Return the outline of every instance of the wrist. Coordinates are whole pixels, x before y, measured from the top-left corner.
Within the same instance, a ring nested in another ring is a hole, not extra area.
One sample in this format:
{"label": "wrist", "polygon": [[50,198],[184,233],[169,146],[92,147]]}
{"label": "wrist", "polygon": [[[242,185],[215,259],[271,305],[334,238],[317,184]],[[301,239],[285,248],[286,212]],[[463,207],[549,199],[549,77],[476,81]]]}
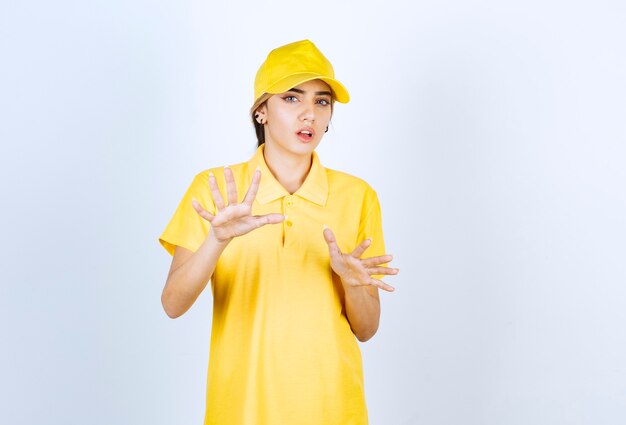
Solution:
{"label": "wrist", "polygon": [[230,242],[233,238],[223,239],[219,239],[215,234],[213,230],[213,228],[211,228],[205,240],[206,243],[209,243],[217,247],[222,249],[226,247]]}
{"label": "wrist", "polygon": [[344,285],[344,295],[346,303],[352,305],[362,305],[367,299],[367,286],[352,286]]}
{"label": "wrist", "polygon": [[359,291],[363,286],[357,281],[353,279],[345,279],[341,278],[342,285],[346,293],[351,292],[358,293]]}

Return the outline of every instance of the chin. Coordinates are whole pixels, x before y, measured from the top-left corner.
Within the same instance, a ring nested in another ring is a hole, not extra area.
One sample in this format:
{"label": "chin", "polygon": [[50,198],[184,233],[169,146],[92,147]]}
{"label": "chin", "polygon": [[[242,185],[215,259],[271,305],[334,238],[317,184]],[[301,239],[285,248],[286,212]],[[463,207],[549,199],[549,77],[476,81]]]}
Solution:
{"label": "chin", "polygon": [[310,153],[315,150],[319,143],[312,143],[302,144],[302,143],[294,149],[300,153]]}
{"label": "chin", "polygon": [[290,143],[286,145],[282,145],[283,148],[291,153],[303,155],[304,154],[310,154],[319,145],[319,141],[317,142],[312,141],[307,143],[299,142],[301,141],[296,141],[296,143]]}

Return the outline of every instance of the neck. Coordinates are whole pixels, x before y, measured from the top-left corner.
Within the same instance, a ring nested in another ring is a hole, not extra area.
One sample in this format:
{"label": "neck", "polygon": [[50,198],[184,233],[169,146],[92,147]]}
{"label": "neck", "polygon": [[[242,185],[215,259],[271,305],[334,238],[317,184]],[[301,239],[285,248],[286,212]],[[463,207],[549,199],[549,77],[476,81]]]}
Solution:
{"label": "neck", "polygon": [[312,153],[297,155],[286,152],[266,142],[264,148],[264,158],[268,167],[278,182],[291,194],[295,193],[305,181],[311,167],[312,161]]}

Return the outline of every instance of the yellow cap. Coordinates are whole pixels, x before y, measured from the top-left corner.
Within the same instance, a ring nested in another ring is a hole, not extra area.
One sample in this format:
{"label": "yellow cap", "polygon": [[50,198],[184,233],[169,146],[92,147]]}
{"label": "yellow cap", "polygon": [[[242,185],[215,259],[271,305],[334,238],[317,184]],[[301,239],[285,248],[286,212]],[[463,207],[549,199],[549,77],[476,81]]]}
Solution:
{"label": "yellow cap", "polygon": [[271,51],[257,72],[254,87],[254,96],[255,102],[265,93],[275,94],[284,92],[302,83],[315,79],[320,79],[327,83],[334,93],[335,100],[342,103],[348,103],[350,98],[348,91],[339,81],[334,78],[334,71],[332,65],[316,46],[310,40],[301,40],[277,48]]}

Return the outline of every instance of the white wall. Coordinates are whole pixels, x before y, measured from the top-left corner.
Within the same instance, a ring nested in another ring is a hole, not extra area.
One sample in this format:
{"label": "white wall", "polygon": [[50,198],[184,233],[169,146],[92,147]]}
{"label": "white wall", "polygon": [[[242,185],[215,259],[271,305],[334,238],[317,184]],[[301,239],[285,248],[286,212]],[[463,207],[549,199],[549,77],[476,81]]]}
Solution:
{"label": "white wall", "polygon": [[332,126],[318,151],[324,164],[363,177],[378,191],[382,204],[387,245],[402,273],[389,280],[398,291],[382,295],[382,326],[374,339],[362,345],[371,424],[487,425],[622,424],[626,422],[626,188],[626,35],[623,1],[546,1],[316,2],[269,1],[218,5],[200,1],[3,1],[0,5],[0,172],[2,236],[0,403],[3,424],[198,424],[202,421],[211,318],[211,295],[205,292],[185,316],[172,321],[163,312],[159,301],[170,258],[156,241],[195,173],[208,167],[247,160],[256,145],[248,117],[254,74],[270,48],[308,37],[333,61],[338,78],[351,90],[352,102],[337,107]]}

